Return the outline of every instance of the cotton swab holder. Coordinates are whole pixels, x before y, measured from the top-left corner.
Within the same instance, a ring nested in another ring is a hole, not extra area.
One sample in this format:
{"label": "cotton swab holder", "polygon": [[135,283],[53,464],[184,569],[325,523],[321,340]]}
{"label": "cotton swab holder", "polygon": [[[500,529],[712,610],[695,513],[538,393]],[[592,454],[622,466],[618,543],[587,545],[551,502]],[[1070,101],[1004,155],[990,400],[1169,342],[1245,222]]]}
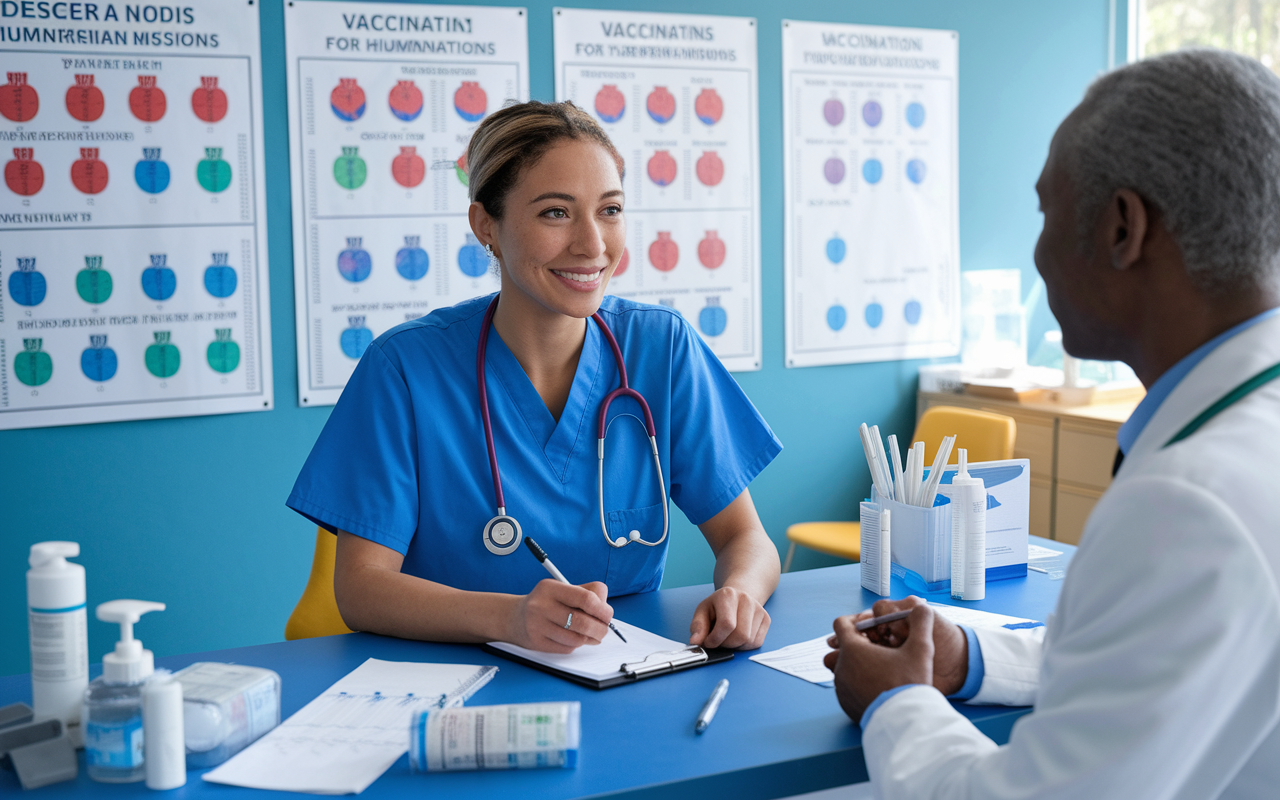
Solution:
{"label": "cotton swab holder", "polygon": [[952,509],[949,498],[939,495],[932,508],[925,508],[882,497],[873,485],[872,502],[891,512],[892,523],[891,556],[891,570],[893,575],[903,580],[910,591],[922,593],[948,592],[950,588],[951,564]]}

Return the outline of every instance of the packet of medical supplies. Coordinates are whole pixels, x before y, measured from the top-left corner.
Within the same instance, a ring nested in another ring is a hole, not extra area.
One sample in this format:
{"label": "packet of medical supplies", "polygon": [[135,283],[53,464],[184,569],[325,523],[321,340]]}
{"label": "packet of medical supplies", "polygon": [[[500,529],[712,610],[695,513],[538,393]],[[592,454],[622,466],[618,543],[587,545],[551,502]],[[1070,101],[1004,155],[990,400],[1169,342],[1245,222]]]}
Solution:
{"label": "packet of medical supplies", "polygon": [[579,702],[554,702],[437,709],[415,714],[410,725],[410,764],[413,771],[493,770],[576,767],[579,746],[581,706]]}

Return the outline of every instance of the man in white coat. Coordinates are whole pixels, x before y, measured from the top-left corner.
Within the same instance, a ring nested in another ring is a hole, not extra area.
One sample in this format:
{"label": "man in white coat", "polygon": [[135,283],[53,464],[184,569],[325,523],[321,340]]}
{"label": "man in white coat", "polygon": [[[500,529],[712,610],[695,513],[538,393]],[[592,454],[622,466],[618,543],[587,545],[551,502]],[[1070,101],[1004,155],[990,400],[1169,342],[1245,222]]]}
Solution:
{"label": "man in white coat", "polygon": [[[910,618],[861,636],[852,625],[862,615],[837,619],[829,658],[842,708],[862,725],[864,751],[874,790],[881,798],[1280,798],[1280,520],[1280,80],[1252,59],[1208,50],[1182,52],[1130,65],[1100,78],[1056,133],[1037,188],[1045,223],[1034,255],[1067,350],[1077,357],[1128,362],[1149,392],[1119,435],[1118,473],[1087,524],[1053,615],[1036,631],[965,631],[937,616],[917,598],[876,604],[875,614],[912,606]],[[997,746],[953,708],[947,696],[979,703],[1035,706],[1014,726],[1008,745]]]}

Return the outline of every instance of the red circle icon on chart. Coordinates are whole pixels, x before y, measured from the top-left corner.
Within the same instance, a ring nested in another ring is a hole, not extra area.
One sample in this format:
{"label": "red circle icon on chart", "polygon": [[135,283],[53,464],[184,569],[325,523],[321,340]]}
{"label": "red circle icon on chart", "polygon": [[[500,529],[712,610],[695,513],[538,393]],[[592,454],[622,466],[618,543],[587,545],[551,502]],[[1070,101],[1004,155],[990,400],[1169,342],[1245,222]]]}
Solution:
{"label": "red circle icon on chart", "polygon": [[98,158],[99,148],[80,148],[81,158],[73,163],[71,170],[71,177],[73,185],[81,192],[87,194],[96,194],[101,192],[106,188],[109,177],[107,165]]}
{"label": "red circle icon on chart", "polygon": [[228,101],[224,90],[218,87],[218,78],[214,76],[201,76],[201,86],[194,90],[191,101],[193,111],[198,118],[208,123],[216,123],[225,117],[228,107]]}
{"label": "red circle icon on chart", "polygon": [[415,187],[421,183],[425,174],[425,164],[423,159],[416,154],[416,147],[402,146],[399,154],[392,161],[392,174],[395,181],[402,186],[409,188]]}
{"label": "red circle icon on chart", "polygon": [[723,264],[726,254],[726,243],[718,237],[717,231],[707,231],[703,240],[699,242],[697,250],[700,263],[708,269],[717,269]]}
{"label": "red circle icon on chart", "polygon": [[487,94],[478,82],[464,81],[454,95],[454,105],[457,112],[463,119],[469,122],[477,122],[485,115],[487,108]]}
{"label": "red circle icon on chart", "polygon": [[389,98],[390,107],[394,116],[403,121],[412,121],[420,115],[423,107],[423,97],[421,92],[412,80],[401,80],[392,88]]}
{"label": "red circle icon on chart", "polygon": [[43,185],[44,175],[42,165],[33,160],[33,148],[14,148],[13,153],[15,158],[6,164],[4,172],[6,184],[10,190],[21,196],[30,196],[39,192]]}
{"label": "red circle icon on chart", "polygon": [[717,186],[724,177],[724,164],[715,151],[705,151],[695,164],[695,171],[699,181],[706,186]]}
{"label": "red circle icon on chart", "polygon": [[156,122],[164,116],[167,108],[167,103],[164,91],[157,86],[157,77],[153,75],[138,75],[139,84],[130,91],[129,98],[129,105],[131,111],[138,120],[145,122]]}
{"label": "red circle icon on chart", "polygon": [[677,243],[671,239],[671,232],[657,232],[657,239],[649,245],[649,259],[652,265],[661,272],[669,272],[676,267],[679,257],[679,248]]}
{"label": "red circle icon on chart", "polygon": [[75,79],[75,84],[68,88],[65,97],[66,108],[71,116],[81,122],[92,122],[100,118],[103,112],[105,103],[103,93],[94,83],[94,74],[76,74]]}
{"label": "red circle icon on chart", "polygon": [[25,122],[34,118],[38,112],[39,100],[37,91],[27,83],[27,73],[23,72],[7,72],[8,83],[0,87],[0,113],[9,120],[15,122]]}
{"label": "red circle icon on chart", "polygon": [[703,88],[695,101],[695,114],[704,124],[712,125],[720,121],[724,110],[723,101],[714,88]]}
{"label": "red circle icon on chart", "polygon": [[338,86],[333,89],[330,96],[331,109],[340,120],[351,122],[358,120],[365,112],[366,100],[365,94],[355,78],[340,78]]}
{"label": "red circle icon on chart", "polygon": [[617,277],[625,273],[629,265],[630,258],[629,253],[629,249],[625,248],[624,249],[623,253],[611,277]]}
{"label": "red circle icon on chart", "polygon": [[674,96],[664,87],[658,86],[648,96],[646,106],[647,112],[654,121],[663,124],[671,120],[674,115],[676,105]]}
{"label": "red circle icon on chart", "polygon": [[617,89],[616,85],[604,85],[596,94],[594,104],[597,115],[606,123],[615,123],[623,117],[626,105],[625,96]]}
{"label": "red circle icon on chart", "polygon": [[675,180],[677,172],[677,166],[676,162],[669,152],[664,150],[659,150],[648,160],[647,171],[648,175],[655,184],[661,187],[669,185]]}

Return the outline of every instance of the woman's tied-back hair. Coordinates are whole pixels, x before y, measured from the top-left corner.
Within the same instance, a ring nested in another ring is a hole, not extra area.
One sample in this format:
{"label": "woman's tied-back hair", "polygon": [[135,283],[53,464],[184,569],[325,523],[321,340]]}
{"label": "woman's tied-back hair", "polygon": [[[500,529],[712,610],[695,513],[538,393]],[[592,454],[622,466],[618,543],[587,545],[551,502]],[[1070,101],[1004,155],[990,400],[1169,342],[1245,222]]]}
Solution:
{"label": "woman's tied-back hair", "polygon": [[549,149],[563,140],[591,141],[599,144],[610,154],[617,166],[621,178],[625,163],[608,136],[590,115],[569,101],[550,103],[530,101],[507,106],[487,117],[474,132],[467,149],[470,199],[481,204],[489,215],[496,219],[502,218],[506,198],[522,171],[536,164]]}

